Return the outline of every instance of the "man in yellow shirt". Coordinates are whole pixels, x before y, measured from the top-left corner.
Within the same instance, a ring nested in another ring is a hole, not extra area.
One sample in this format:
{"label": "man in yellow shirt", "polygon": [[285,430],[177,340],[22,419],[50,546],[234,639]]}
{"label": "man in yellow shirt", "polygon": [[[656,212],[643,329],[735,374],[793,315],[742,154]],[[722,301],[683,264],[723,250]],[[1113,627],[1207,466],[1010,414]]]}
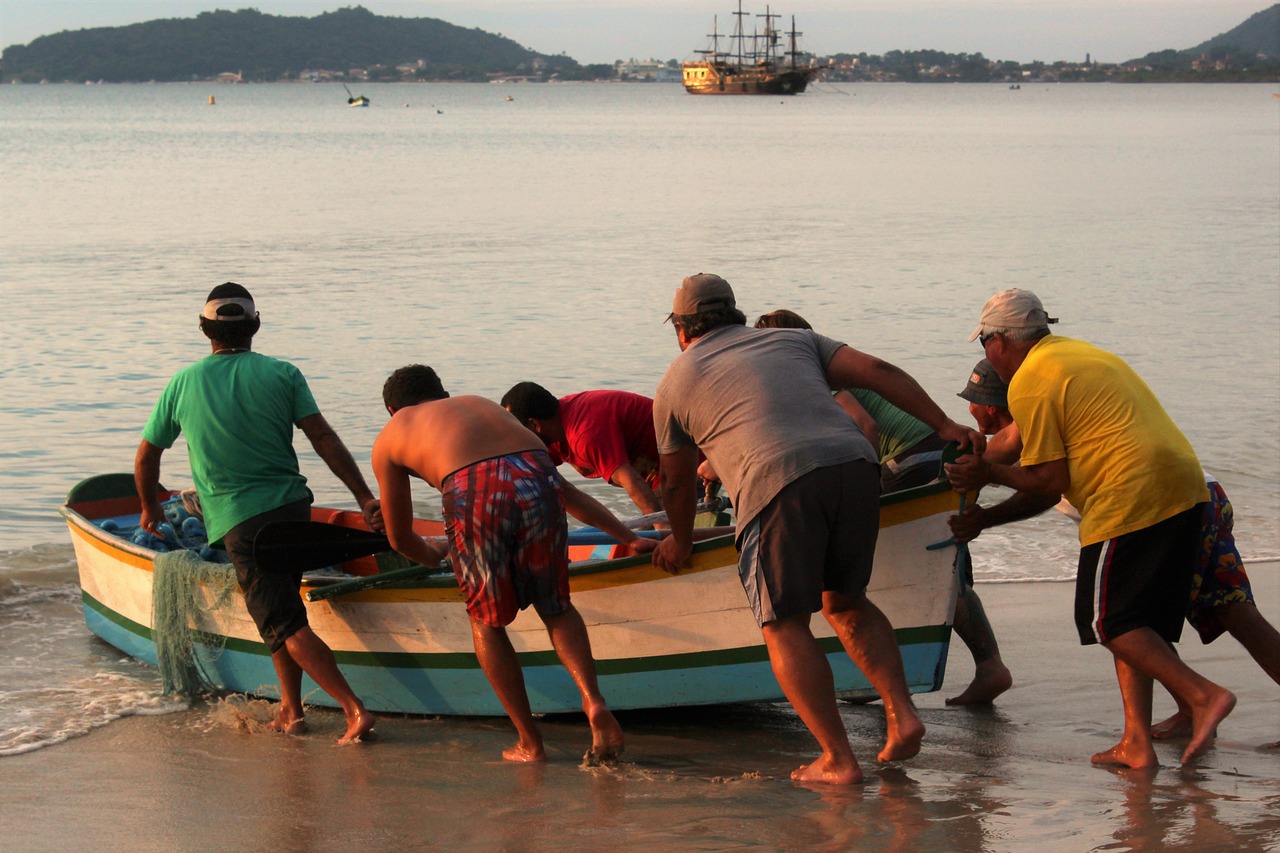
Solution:
{"label": "man in yellow shirt", "polygon": [[1147,385],[1121,359],[1084,342],[1050,334],[1051,319],[1034,293],[1014,288],[997,293],[985,305],[979,326],[969,338],[981,340],[987,360],[1009,385],[1008,403],[1023,440],[1020,467],[990,463],[979,455],[967,455],[946,468],[956,490],[969,491],[990,483],[1050,496],[1063,495],[1081,511],[1080,554],[1074,615],[1082,644],[1100,643],[1113,654],[1125,712],[1125,731],[1116,747],[1093,756],[1094,763],[1149,767],[1158,763],[1151,740],[1152,684],[1157,679],[1192,711],[1193,733],[1181,760],[1186,763],[1210,746],[1217,724],[1234,709],[1235,695],[1191,670],[1170,647],[1179,639],[1199,541],[1202,504],[1209,499],[1203,473],[1194,451]]}

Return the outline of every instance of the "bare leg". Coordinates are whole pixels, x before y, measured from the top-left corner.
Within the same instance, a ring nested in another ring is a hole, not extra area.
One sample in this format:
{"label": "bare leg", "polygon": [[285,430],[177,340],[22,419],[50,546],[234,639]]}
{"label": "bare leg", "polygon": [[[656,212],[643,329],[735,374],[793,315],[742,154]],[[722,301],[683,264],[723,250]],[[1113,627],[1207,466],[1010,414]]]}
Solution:
{"label": "bare leg", "polygon": [[481,667],[517,731],[519,739],[516,746],[503,751],[503,758],[510,761],[523,762],[545,761],[546,757],[541,736],[532,714],[518,658],[504,628],[487,626],[472,618],[471,623],[475,650]]}
{"label": "bare leg", "polygon": [[773,621],[765,624],[762,630],[774,674],[784,693],[805,724],[818,741],[823,754],[816,760],[793,771],[792,779],[798,781],[850,784],[861,782],[863,777],[853,753],[835,701],[834,682],[829,665],[809,627],[808,614]]}
{"label": "bare leg", "polygon": [[1193,671],[1174,653],[1169,645],[1150,628],[1138,628],[1114,638],[1105,646],[1120,660],[1141,674],[1158,681],[1176,697],[1186,703],[1192,714],[1192,737],[1181,758],[1184,764],[1192,760],[1211,745],[1217,726],[1234,708],[1236,699],[1234,694]]}
{"label": "bare leg", "polygon": [[571,675],[582,696],[584,712],[587,716],[592,732],[591,758],[602,761],[614,760],[624,749],[624,739],[622,729],[608,708],[598,685],[595,663],[592,655],[588,633],[579,612],[571,605],[561,614],[543,618],[556,653]]}
{"label": "bare leg", "polygon": [[975,673],[972,681],[962,693],[946,700],[946,705],[988,704],[1013,685],[1011,674],[1001,659],[999,648],[979,597],[973,589],[962,583],[955,610],[954,630],[971,652],[975,665]]}
{"label": "bare leg", "polygon": [[906,684],[901,655],[891,625],[882,612],[863,594],[854,599],[828,590],[823,597],[823,613],[835,631],[847,653],[879,694],[884,704],[887,729],[886,744],[877,757],[882,762],[910,759],[918,753],[926,729],[918,716]]}
{"label": "bare leg", "polygon": [[1125,720],[1124,729],[1120,742],[1110,749],[1093,755],[1091,761],[1096,764],[1117,764],[1136,769],[1158,766],[1158,760],[1151,742],[1150,731],[1152,704],[1153,680],[1126,663],[1120,656],[1115,656],[1115,667],[1123,703]]}
{"label": "bare leg", "polygon": [[1232,602],[1216,608],[1219,618],[1230,634],[1244,647],[1263,670],[1274,681],[1280,685],[1280,632],[1263,617],[1257,607],[1246,602]]}
{"label": "bare leg", "polygon": [[368,711],[352,690],[339,669],[331,649],[308,626],[297,631],[286,640],[284,649],[295,664],[308,675],[331,697],[339,703],[346,717],[347,728],[339,743],[344,744],[359,740],[374,728],[377,719],[375,715]]}
{"label": "bare leg", "polygon": [[1190,710],[1184,702],[1174,697],[1177,707],[1175,713],[1158,723],[1153,724],[1151,728],[1151,735],[1153,739],[1158,740],[1169,739],[1188,736],[1192,733],[1192,715]]}
{"label": "bare leg", "polygon": [[[1230,634],[1236,638],[1267,675],[1280,685],[1280,634],[1262,615],[1256,607],[1246,602],[1232,602],[1215,607],[1217,618]],[[1192,731],[1192,712],[1185,702],[1175,696],[1178,707],[1177,713],[1152,727],[1152,737],[1158,739],[1171,738],[1190,735]]]}
{"label": "bare leg", "polygon": [[288,734],[300,734],[306,730],[304,716],[305,712],[301,694],[302,670],[289,654],[287,647],[282,647],[272,654],[272,661],[281,687],[281,700],[277,715],[268,727],[273,730]]}

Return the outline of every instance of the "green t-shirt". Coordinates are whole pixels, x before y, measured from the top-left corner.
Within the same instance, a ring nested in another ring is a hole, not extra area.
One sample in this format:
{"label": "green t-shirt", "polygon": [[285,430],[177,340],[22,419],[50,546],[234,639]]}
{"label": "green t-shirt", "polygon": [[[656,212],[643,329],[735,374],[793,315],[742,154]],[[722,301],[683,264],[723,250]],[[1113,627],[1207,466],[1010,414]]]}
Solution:
{"label": "green t-shirt", "polygon": [[878,451],[881,463],[893,458],[933,434],[934,430],[923,422],[892,404],[875,392],[864,389],[847,389],[867,411],[876,424],[879,443]]}
{"label": "green t-shirt", "polygon": [[179,371],[167,384],[141,436],[156,447],[171,448],[180,433],[185,436],[193,482],[198,494],[210,543],[216,543],[232,527],[262,513],[312,496],[299,469],[292,442],[295,424],[319,410],[303,376],[293,364],[252,352],[211,355]]}

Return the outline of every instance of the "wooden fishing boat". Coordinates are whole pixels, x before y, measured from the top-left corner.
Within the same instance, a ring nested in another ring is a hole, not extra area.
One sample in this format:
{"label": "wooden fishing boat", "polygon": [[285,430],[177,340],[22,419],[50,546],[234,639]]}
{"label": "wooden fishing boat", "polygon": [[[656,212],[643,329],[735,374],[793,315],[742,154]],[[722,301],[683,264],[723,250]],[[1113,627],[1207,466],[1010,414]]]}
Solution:
{"label": "wooden fishing boat", "polygon": [[[604,559],[592,545],[571,546],[571,594],[588,627],[603,692],[614,709],[627,709],[782,700],[760,634],[740,586],[731,533],[696,544],[691,567],[674,577],[652,567],[647,557]],[[382,553],[341,563],[343,575],[307,573],[302,584],[312,628],[329,644],[352,687],[372,710],[437,715],[501,715],[503,711],[475,659],[466,611],[452,575],[409,565],[396,555]],[[912,692],[936,691],[942,685],[957,587],[953,563],[946,518],[957,509],[958,497],[941,483],[883,497],[879,542],[869,594],[894,625]],[[152,602],[158,563],[170,558],[126,536],[138,523],[139,504],[130,474],[108,474],[88,479],[74,487],[60,511],[68,523],[78,563],[84,610],[89,630],[111,645],[154,666],[158,661]],[[233,581],[233,568],[204,561],[184,552],[201,569],[194,593],[199,604],[189,616],[194,633],[193,656],[208,680],[222,690],[277,698],[276,673]],[[537,614],[527,609],[508,629],[524,670],[534,712],[579,712],[581,699],[567,671],[559,663]],[[833,667],[838,693],[849,698],[874,695],[824,620],[816,616],[812,625]],[[358,513],[316,507],[312,518],[358,531],[363,525]],[[331,699],[307,679],[307,702],[333,706]],[[440,534],[439,522],[418,521],[419,532]]]}

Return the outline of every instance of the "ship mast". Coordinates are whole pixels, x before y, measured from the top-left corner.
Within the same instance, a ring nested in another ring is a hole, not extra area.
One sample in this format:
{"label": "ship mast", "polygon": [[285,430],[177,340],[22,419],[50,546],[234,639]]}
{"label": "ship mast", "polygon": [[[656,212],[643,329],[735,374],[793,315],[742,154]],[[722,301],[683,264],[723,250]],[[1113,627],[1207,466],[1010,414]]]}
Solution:
{"label": "ship mast", "polygon": [[765,41],[764,57],[766,64],[773,65],[777,57],[777,47],[779,39],[779,34],[772,21],[782,16],[772,14],[769,6],[766,6],[766,14],[757,16],[765,20],[764,42]]}
{"label": "ship mast", "polygon": [[791,28],[788,33],[789,39],[789,50],[785,53],[790,59],[790,67],[795,70],[796,66],[796,58],[799,54],[797,47],[797,37],[803,34],[796,30],[795,25],[795,18],[793,14],[791,17]]}
{"label": "ship mast", "polygon": [[742,0],[738,0],[738,7],[735,13],[735,23],[734,32],[731,38],[736,41],[736,52],[737,64],[740,68],[743,64],[743,43],[745,38],[742,18],[749,14],[742,11]]}
{"label": "ship mast", "polygon": [[718,16],[713,16],[713,33],[706,36],[712,40],[710,50],[699,50],[694,52],[704,56],[709,56],[712,64],[719,63],[718,41],[720,37],[718,33]]}

